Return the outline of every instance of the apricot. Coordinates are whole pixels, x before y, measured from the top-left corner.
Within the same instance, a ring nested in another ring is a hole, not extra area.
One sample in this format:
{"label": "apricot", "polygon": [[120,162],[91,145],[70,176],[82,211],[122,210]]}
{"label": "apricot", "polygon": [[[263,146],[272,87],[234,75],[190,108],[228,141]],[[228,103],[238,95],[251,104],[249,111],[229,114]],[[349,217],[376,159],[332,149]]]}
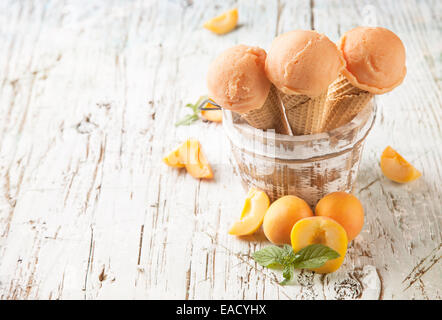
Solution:
{"label": "apricot", "polygon": [[391,180],[400,183],[404,183],[409,182],[415,180],[421,176],[421,172],[416,169],[408,162],[398,153],[394,149],[389,146],[388,145],[381,155],[381,159],[380,163],[381,169],[384,175]]}
{"label": "apricot", "polygon": [[325,216],[333,219],[343,226],[347,234],[348,240],[351,241],[359,234],[363,227],[364,223],[364,210],[361,203],[354,195],[343,192],[333,192],[322,198],[317,204],[315,210],[315,216]]}
{"label": "apricot", "polygon": [[217,109],[217,107],[209,103],[204,107],[207,109],[216,109],[214,110],[202,110],[201,112],[201,116],[206,120],[214,122],[222,122],[222,110]]}
{"label": "apricot", "polygon": [[291,244],[295,253],[309,245],[318,243],[327,246],[336,251],[340,254],[340,257],[326,262],[323,266],[312,270],[318,273],[328,273],[336,271],[340,267],[344,260],[348,243],[346,231],[338,222],[330,218],[322,216],[317,216],[313,217],[309,217],[299,220],[293,227],[291,231]]}
{"label": "apricot", "polygon": [[302,199],[292,195],[288,195],[280,198],[271,204],[264,217],[263,226],[263,230],[268,240],[275,244],[290,244],[290,235],[292,228],[296,222],[303,218],[313,216],[313,212],[307,203]]}
{"label": "apricot", "polygon": [[248,193],[246,197],[243,209],[241,215],[240,220],[235,222],[229,231],[229,234],[239,236],[248,235],[252,234],[257,231],[262,224],[264,217],[269,206],[270,202],[269,198],[265,192],[258,190],[254,188],[251,188]]}
{"label": "apricot", "polygon": [[194,139],[189,139],[184,142],[175,150],[168,154],[163,160],[167,165],[178,168],[185,167],[189,174],[196,178],[203,178],[210,179],[214,176],[211,168],[206,158],[201,149],[201,146],[198,140]]}
{"label": "apricot", "polygon": [[216,17],[211,19],[204,23],[203,27],[213,32],[221,35],[227,33],[231,31],[236,27],[238,20],[238,10],[235,8],[224,13]]}
{"label": "apricot", "polygon": [[181,168],[185,167],[185,164],[181,161],[179,147],[178,149],[171,151],[167,156],[163,158],[163,162],[169,166],[177,168]]}
{"label": "apricot", "polygon": [[180,147],[180,155],[182,160],[184,161],[187,172],[195,178],[203,178],[210,179],[213,177],[213,173],[209,164],[206,158],[201,149],[199,141],[194,139],[188,139],[185,144]]}

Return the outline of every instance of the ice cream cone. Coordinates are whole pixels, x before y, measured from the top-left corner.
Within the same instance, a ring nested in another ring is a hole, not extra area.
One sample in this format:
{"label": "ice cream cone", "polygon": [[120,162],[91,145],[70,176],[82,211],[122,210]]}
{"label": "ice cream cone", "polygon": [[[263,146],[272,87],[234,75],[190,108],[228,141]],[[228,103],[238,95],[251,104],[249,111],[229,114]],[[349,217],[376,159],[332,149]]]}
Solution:
{"label": "ice cream cone", "polygon": [[346,77],[341,74],[334,82],[330,85],[325,105],[326,115],[324,130],[329,131],[341,126],[351,121],[367,104],[373,98],[374,94],[356,87],[349,82]]}
{"label": "ice cream cone", "polygon": [[341,53],[333,42],[325,36],[314,31],[296,30],[279,35],[274,39],[266,59],[265,70],[268,78],[276,87],[283,104],[293,135],[306,135],[322,132],[326,114],[325,109],[325,103],[328,87],[336,78],[345,65],[345,61]]}
{"label": "ice cream cone", "polygon": [[275,132],[281,134],[290,134],[289,125],[284,115],[284,111],[280,100],[278,96],[277,89],[272,85],[269,92],[268,96],[262,107],[250,111],[241,115],[251,126],[260,129],[275,129]]}
{"label": "ice cream cone", "polygon": [[375,94],[383,94],[392,90],[401,84],[406,74],[405,55],[405,49],[403,43],[392,31],[381,27],[358,27],[346,32],[339,41],[338,47],[346,61],[346,66],[338,77],[329,87],[326,105],[327,110],[326,131],[334,129],[350,121],[365,107]]}
{"label": "ice cream cone", "polygon": [[323,129],[326,116],[325,102],[326,98],[326,92],[316,97],[312,98],[306,95],[290,95],[280,92],[280,96],[285,108],[287,119],[290,125],[293,135],[304,135],[318,133],[322,131]]}
{"label": "ice cream cone", "polygon": [[207,80],[210,98],[214,100],[217,104],[226,109],[241,115],[250,125],[258,129],[274,129],[277,133],[286,134],[290,134],[289,126],[285,117],[283,108],[276,89],[266,77],[264,66],[265,66],[266,53],[263,49],[244,45],[238,45],[228,49],[219,55],[210,65]]}

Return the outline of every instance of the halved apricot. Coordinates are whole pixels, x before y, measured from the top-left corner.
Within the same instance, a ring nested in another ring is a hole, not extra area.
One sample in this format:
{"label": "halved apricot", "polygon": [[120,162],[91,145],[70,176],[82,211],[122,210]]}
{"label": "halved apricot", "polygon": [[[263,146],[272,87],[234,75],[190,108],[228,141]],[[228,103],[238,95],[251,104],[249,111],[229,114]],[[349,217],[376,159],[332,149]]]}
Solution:
{"label": "halved apricot", "polygon": [[199,141],[195,139],[189,139],[184,142],[176,149],[163,158],[163,162],[172,167],[179,168],[185,167],[187,171],[191,175],[196,178],[204,178],[209,179],[213,177],[213,173],[211,168],[206,158],[201,149]]}
{"label": "halved apricot", "polygon": [[268,240],[275,244],[290,244],[290,235],[293,225],[300,219],[313,216],[313,213],[309,205],[302,199],[292,195],[284,196],[272,203],[264,217],[263,226],[263,230]]}
{"label": "halved apricot", "polygon": [[270,203],[270,201],[266,193],[251,187],[246,197],[243,209],[241,215],[240,220],[235,222],[229,231],[229,234],[239,236],[248,235],[252,234],[258,230],[262,223],[265,215]]}
{"label": "halved apricot", "polygon": [[201,149],[199,141],[195,139],[188,139],[184,144],[179,147],[179,151],[181,160],[185,165],[187,172],[196,178],[204,178],[209,179],[213,177],[213,173],[211,168],[206,158]]}
{"label": "halved apricot", "polygon": [[315,215],[320,216],[325,216],[333,219],[342,225],[347,233],[348,241],[351,241],[359,234],[363,227],[364,223],[364,210],[360,201],[354,195],[343,192],[333,192],[322,198],[317,204],[315,210]]}
{"label": "halved apricot", "polygon": [[340,257],[326,262],[322,267],[313,269],[312,270],[318,273],[328,273],[336,271],[340,267],[344,260],[348,243],[346,231],[340,224],[331,218],[319,216],[300,219],[293,227],[291,231],[291,243],[294,251],[297,252],[309,245],[319,243],[327,246],[336,251],[340,254]]}
{"label": "halved apricot", "polygon": [[217,109],[217,107],[209,103],[205,106],[205,108],[210,109],[216,109],[214,110],[202,110],[201,112],[201,116],[206,120],[214,122],[222,122],[222,110]]}
{"label": "halved apricot", "polygon": [[404,183],[409,182],[415,180],[421,176],[421,172],[416,169],[408,162],[398,153],[392,148],[389,145],[383,152],[381,156],[380,166],[383,173],[389,179],[399,183]]}
{"label": "halved apricot", "polygon": [[185,164],[181,161],[179,148],[177,148],[169,153],[166,157],[163,158],[163,162],[169,166],[177,168],[181,168],[185,167]]}
{"label": "halved apricot", "polygon": [[235,8],[205,22],[203,26],[207,29],[215,33],[219,34],[223,34],[227,33],[231,31],[236,27],[238,20],[238,10]]}

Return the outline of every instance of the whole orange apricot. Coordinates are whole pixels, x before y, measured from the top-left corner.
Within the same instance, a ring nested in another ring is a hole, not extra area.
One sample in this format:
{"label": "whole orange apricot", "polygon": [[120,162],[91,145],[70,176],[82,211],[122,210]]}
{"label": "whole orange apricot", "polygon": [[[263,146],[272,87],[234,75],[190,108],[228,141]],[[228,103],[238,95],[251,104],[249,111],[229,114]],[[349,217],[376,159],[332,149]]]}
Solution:
{"label": "whole orange apricot", "polygon": [[361,203],[354,195],[343,192],[333,192],[322,198],[317,204],[315,210],[315,216],[324,216],[329,217],[341,224],[347,233],[348,241],[352,240],[359,234],[363,227],[364,221],[364,210]]}
{"label": "whole orange apricot", "polygon": [[309,205],[302,199],[292,195],[288,195],[280,198],[271,204],[264,217],[263,228],[264,233],[269,241],[275,244],[291,244],[290,235],[292,228],[296,222],[303,218],[310,217],[314,215]]}

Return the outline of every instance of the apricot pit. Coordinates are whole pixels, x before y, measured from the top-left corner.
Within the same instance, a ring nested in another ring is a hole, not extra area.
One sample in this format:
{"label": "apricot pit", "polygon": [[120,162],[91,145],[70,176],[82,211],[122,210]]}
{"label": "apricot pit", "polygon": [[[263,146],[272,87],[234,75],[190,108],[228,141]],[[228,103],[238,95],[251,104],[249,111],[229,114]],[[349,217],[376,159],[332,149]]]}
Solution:
{"label": "apricot pit", "polygon": [[340,257],[326,262],[323,266],[312,270],[318,273],[330,273],[336,271],[340,267],[344,260],[347,249],[348,241],[346,232],[340,224],[331,218],[320,216],[302,218],[294,225],[291,231],[291,243],[294,251],[296,252],[312,244],[318,243],[329,247],[339,253]]}

